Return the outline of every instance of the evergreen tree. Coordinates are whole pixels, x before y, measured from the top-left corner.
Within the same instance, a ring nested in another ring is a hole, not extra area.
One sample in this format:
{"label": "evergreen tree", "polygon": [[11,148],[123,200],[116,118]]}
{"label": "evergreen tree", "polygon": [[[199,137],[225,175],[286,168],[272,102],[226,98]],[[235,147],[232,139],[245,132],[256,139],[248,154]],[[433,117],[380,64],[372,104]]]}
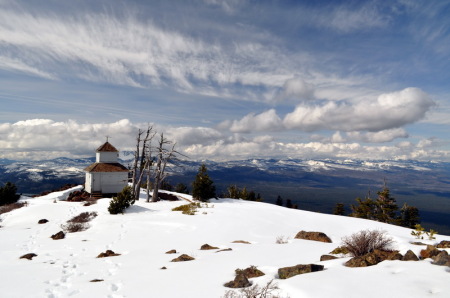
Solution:
{"label": "evergreen tree", "polygon": [[333,211],[333,214],[338,215],[345,215],[345,208],[343,203],[337,203]]}
{"label": "evergreen tree", "polygon": [[283,200],[279,194],[276,200],[275,204],[279,206],[283,206]]}
{"label": "evergreen tree", "polygon": [[117,196],[112,199],[108,208],[108,210],[110,214],[114,214],[123,213],[125,209],[129,207],[134,204],[135,200],[134,196],[132,192],[132,188],[129,186],[125,186],[122,190],[122,191],[117,194]]}
{"label": "evergreen tree", "polygon": [[215,185],[214,187],[213,182],[208,175],[206,166],[203,163],[200,167],[195,179],[193,183],[192,182],[193,189],[192,191],[194,199],[202,201],[207,201],[207,200],[216,196],[215,189]]}
{"label": "evergreen tree", "polygon": [[6,184],[2,187],[0,187],[0,206],[17,202],[19,200],[20,196],[19,194],[16,194],[17,190],[17,188],[14,184],[10,182],[6,182]]}
{"label": "evergreen tree", "polygon": [[247,198],[247,200],[252,201],[256,201],[257,199],[256,194],[253,190],[249,192]]}
{"label": "evergreen tree", "polygon": [[355,199],[359,203],[356,205],[351,205],[351,207],[352,211],[351,216],[359,218],[375,220],[378,220],[378,217],[376,216],[377,210],[378,209],[377,202],[369,198],[367,198],[363,200],[360,198]]}
{"label": "evergreen tree", "polygon": [[399,209],[395,199],[391,197],[389,189],[385,186],[382,191],[378,191],[377,194],[378,195],[377,202],[376,214],[378,221],[388,223],[394,224],[398,224],[399,222],[398,218],[397,218],[396,214]]}
{"label": "evergreen tree", "polygon": [[420,217],[418,208],[413,206],[410,206],[405,203],[404,204],[400,211],[401,213],[401,225],[405,227],[411,228],[415,228],[416,225],[420,223]]}
{"label": "evergreen tree", "polygon": [[169,181],[165,180],[162,180],[160,185],[160,189],[164,190],[171,191],[173,190],[173,186],[171,185]]}
{"label": "evergreen tree", "polygon": [[239,197],[244,200],[249,200],[248,195],[249,197],[249,194],[245,186],[240,193],[240,196]]}
{"label": "evergreen tree", "polygon": [[175,187],[175,192],[180,193],[190,194],[189,193],[188,187],[184,184],[182,183],[178,183]]}
{"label": "evergreen tree", "polygon": [[230,185],[227,189],[228,193],[228,197],[234,199],[239,199],[240,197],[240,192],[239,188],[235,185]]}
{"label": "evergreen tree", "polygon": [[286,203],[286,207],[288,208],[292,208],[293,206],[293,205],[290,199],[287,199]]}
{"label": "evergreen tree", "polygon": [[263,200],[263,199],[260,194],[259,192],[256,197],[256,201],[258,202],[262,202]]}

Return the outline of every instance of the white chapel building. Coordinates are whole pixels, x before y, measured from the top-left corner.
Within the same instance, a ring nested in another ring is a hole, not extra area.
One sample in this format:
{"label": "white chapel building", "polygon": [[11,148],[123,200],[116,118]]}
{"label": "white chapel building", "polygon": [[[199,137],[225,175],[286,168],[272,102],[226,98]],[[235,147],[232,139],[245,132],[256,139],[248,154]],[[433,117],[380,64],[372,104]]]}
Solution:
{"label": "white chapel building", "polygon": [[119,152],[116,148],[107,141],[96,150],[96,162],[84,169],[86,173],[85,190],[89,193],[98,195],[101,194],[116,194],[122,190],[128,183],[128,169],[118,162]]}

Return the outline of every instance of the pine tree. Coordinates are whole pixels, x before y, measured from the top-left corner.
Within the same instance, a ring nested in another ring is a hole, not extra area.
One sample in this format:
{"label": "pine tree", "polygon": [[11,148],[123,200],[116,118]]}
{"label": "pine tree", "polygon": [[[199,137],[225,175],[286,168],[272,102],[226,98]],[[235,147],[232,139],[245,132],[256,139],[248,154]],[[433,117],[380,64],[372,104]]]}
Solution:
{"label": "pine tree", "polygon": [[333,214],[338,215],[345,215],[345,208],[343,203],[337,203],[333,211]]}
{"label": "pine tree", "polygon": [[376,201],[373,200],[369,198],[367,198],[363,200],[360,198],[355,199],[359,203],[356,205],[351,205],[352,212],[350,216],[361,218],[365,219],[378,220],[378,217],[376,215],[378,206]]}
{"label": "pine tree", "polygon": [[189,193],[188,187],[184,184],[182,183],[178,183],[175,187],[175,192],[180,193],[190,194]]}
{"label": "pine tree", "polygon": [[405,203],[404,204],[400,211],[401,213],[401,225],[405,227],[411,228],[415,228],[416,225],[420,223],[420,217],[418,208],[413,206],[410,206]]}
{"label": "pine tree", "polygon": [[283,206],[283,200],[279,194],[276,200],[275,204],[279,206]]}
{"label": "pine tree", "polygon": [[227,189],[228,193],[228,197],[234,199],[239,199],[240,197],[240,192],[239,188],[235,185],[230,185]]}
{"label": "pine tree", "polygon": [[0,187],[0,206],[17,202],[19,200],[20,196],[21,195],[17,194],[16,195],[17,189],[16,185],[10,182],[6,182],[6,184],[2,187]]}
{"label": "pine tree", "polygon": [[135,201],[134,196],[132,192],[132,187],[128,186],[125,186],[122,190],[122,191],[117,194],[117,197],[114,197],[110,202],[110,206],[109,204],[108,210],[110,214],[114,214],[123,213],[125,209],[126,209],[132,205],[133,205]]}
{"label": "pine tree", "polygon": [[377,219],[382,222],[394,224],[398,224],[399,222],[398,218],[397,218],[396,214],[398,210],[398,206],[395,199],[390,196],[390,192],[388,188],[384,186],[383,190],[377,192],[378,197],[376,202],[378,206],[377,205],[376,215]]}
{"label": "pine tree", "polygon": [[286,207],[288,208],[292,208],[293,206],[293,205],[290,199],[287,199],[286,203]]}
{"label": "pine tree", "polygon": [[192,184],[193,188],[192,192],[193,194],[193,198],[204,202],[211,198],[216,197],[215,188],[213,184],[213,182],[208,175],[206,166],[203,163],[200,167],[195,179],[193,183]]}

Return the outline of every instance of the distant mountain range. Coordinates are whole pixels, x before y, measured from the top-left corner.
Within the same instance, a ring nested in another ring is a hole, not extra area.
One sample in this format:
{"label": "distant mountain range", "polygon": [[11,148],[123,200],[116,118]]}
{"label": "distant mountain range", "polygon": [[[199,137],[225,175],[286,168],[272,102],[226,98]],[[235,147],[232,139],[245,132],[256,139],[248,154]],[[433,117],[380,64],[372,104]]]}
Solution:
{"label": "distant mountain range", "polygon": [[[421,211],[424,224],[432,225],[438,230],[448,229],[450,235],[450,227],[447,223],[450,212],[450,163],[442,162],[426,162],[407,160],[364,161],[358,160],[328,160],[272,159],[249,159],[247,160],[221,162],[209,161],[183,161],[177,166],[169,167],[170,176],[168,179],[171,184],[184,183],[189,187],[202,163],[207,165],[208,171],[216,186],[218,195],[226,193],[228,185],[236,185],[260,193],[265,202],[274,202],[278,194],[285,200],[289,199],[301,209],[330,213],[337,202],[345,203],[349,212],[349,206],[354,203],[356,197],[376,196],[376,192],[386,183],[400,206],[405,202],[418,207]],[[20,192],[27,194],[36,194],[43,191],[55,189],[66,183],[84,184],[84,168],[96,160],[92,157],[79,159],[61,158],[39,161],[19,161],[0,159],[0,182],[12,181],[16,184]],[[132,152],[121,152],[120,158],[124,165],[131,165],[133,157]]]}

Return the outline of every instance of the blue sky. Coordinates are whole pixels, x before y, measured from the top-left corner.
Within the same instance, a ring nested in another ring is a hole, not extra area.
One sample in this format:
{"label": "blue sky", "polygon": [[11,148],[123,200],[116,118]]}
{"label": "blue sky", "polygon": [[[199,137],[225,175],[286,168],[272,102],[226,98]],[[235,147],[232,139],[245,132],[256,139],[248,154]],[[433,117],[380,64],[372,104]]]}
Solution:
{"label": "blue sky", "polygon": [[132,149],[136,131],[149,123],[176,143],[178,149],[193,159],[235,159],[265,157],[300,158],[450,160],[449,126],[450,122],[450,56],[450,1],[244,1],[233,0],[163,1],[19,1],[0,0],[0,153],[0,157],[15,159],[37,159],[61,156],[88,156],[109,135],[113,144],[123,150]]}

